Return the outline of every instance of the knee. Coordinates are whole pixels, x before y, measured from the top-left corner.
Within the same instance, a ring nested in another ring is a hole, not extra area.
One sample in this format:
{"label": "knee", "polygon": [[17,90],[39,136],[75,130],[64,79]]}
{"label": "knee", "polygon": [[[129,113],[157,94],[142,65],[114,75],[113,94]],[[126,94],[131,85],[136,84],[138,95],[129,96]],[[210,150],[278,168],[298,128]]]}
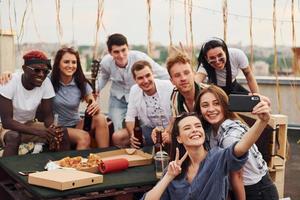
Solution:
{"label": "knee", "polygon": [[101,114],[98,114],[94,116],[93,119],[94,122],[96,126],[107,126],[107,123],[105,115]]}
{"label": "knee", "polygon": [[119,130],[113,133],[112,137],[113,145],[120,147],[125,147],[129,146],[130,140],[129,140],[130,138],[128,133],[126,129],[122,129],[120,130]]}
{"label": "knee", "polygon": [[5,134],[4,139],[4,140],[6,144],[11,144],[9,145],[15,144],[17,147],[21,142],[21,137],[19,133],[14,131],[9,131]]}
{"label": "knee", "polygon": [[90,135],[87,133],[83,132],[79,138],[78,142],[77,140],[77,145],[81,147],[88,148],[89,148],[91,142]]}

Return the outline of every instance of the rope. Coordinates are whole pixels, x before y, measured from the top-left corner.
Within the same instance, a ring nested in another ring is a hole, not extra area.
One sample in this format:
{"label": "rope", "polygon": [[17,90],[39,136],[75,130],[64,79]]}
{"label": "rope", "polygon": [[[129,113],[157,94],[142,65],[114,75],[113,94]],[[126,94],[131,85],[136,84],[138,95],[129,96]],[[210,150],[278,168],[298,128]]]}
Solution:
{"label": "rope", "polygon": [[25,9],[23,13],[21,24],[20,30],[18,35],[17,33],[17,36],[18,44],[20,44],[22,40],[24,34],[24,30],[25,18],[26,18],[27,12],[29,5],[28,1],[26,0],[26,5]]}
{"label": "rope", "polygon": [[188,27],[187,22],[187,0],[184,0],[184,19],[185,31],[186,43],[187,47],[189,43],[188,36],[188,29],[187,25]]}
{"label": "rope", "polygon": [[249,31],[250,37],[250,67],[253,71],[254,56],[253,47],[253,20],[252,22],[253,15],[252,10],[253,12],[252,4],[252,0],[249,0],[250,8],[250,16],[249,20],[250,18],[249,22],[250,30],[249,29],[250,33]]}
{"label": "rope", "polygon": [[8,0],[9,16],[9,21],[11,33],[13,33],[12,21],[11,16],[11,0]]}
{"label": "rope", "polygon": [[98,34],[102,23],[102,19],[104,11],[104,0],[98,0],[97,18],[96,26],[96,30],[95,41],[93,53],[93,60],[96,59],[97,59],[98,49]]}
{"label": "rope", "polygon": [[273,0],[273,33],[274,51],[274,69],[276,80],[276,86],[277,98],[277,102],[278,112],[281,113],[281,100],[279,84],[277,65],[277,52],[276,35],[276,0]]}
{"label": "rope", "polygon": [[147,41],[148,39],[147,51],[148,55],[150,55],[151,58],[153,56],[152,49],[153,49],[152,46],[152,31],[151,16],[151,4],[152,0],[147,0],[147,4],[148,18],[148,32]]}
{"label": "rope", "polygon": [[196,65],[196,61],[194,57],[194,43],[193,32],[192,23],[193,25],[192,21],[193,23],[192,18],[192,10],[193,12],[192,7],[193,9],[192,4],[193,4],[192,0],[188,0],[189,8],[189,24],[190,28],[189,26],[190,30],[190,46],[191,52],[189,53],[191,53],[190,57],[192,62],[192,66],[194,66],[195,63]]}
{"label": "rope", "polygon": [[62,38],[63,34],[60,20],[60,6],[61,8],[60,4],[61,6],[60,2],[61,4],[60,0],[55,0],[56,8],[56,24],[57,28],[58,38],[60,45],[62,42]]}
{"label": "rope", "polygon": [[31,12],[33,19],[34,28],[37,35],[39,41],[41,42],[42,41],[40,33],[39,33],[36,21],[33,7],[33,3],[32,0],[30,0],[31,10]]}
{"label": "rope", "polygon": [[75,1],[73,0],[72,3],[72,20],[71,18],[72,22],[72,43],[74,43],[75,39],[75,35],[74,26],[75,28],[74,19],[74,7]]}
{"label": "rope", "polygon": [[174,5],[173,0],[169,0],[169,13],[170,11],[169,18],[169,42],[170,42],[169,46],[173,46],[173,36],[172,38],[173,29],[174,13]]}
{"label": "rope", "polygon": [[223,13],[223,23],[224,27],[223,36],[224,41],[226,42],[227,38],[227,25],[228,15],[227,0],[223,0],[223,5],[222,9]]}

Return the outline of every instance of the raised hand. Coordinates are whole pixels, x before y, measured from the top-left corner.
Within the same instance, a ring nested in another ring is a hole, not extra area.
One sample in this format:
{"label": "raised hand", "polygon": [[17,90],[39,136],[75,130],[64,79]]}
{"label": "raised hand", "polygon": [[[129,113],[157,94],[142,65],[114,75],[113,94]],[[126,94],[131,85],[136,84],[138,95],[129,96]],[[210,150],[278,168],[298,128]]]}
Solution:
{"label": "raised hand", "polygon": [[175,160],[169,163],[168,168],[168,170],[166,174],[167,175],[173,178],[174,178],[180,174],[181,172],[181,166],[185,159],[186,159],[188,155],[187,151],[183,156],[183,157],[179,159],[179,150],[177,147],[176,150]]}
{"label": "raised hand", "polygon": [[271,104],[269,98],[265,97],[266,96],[259,95],[261,100],[253,109],[252,114],[257,115],[260,120],[265,121],[269,121],[270,117],[271,110],[270,105]]}

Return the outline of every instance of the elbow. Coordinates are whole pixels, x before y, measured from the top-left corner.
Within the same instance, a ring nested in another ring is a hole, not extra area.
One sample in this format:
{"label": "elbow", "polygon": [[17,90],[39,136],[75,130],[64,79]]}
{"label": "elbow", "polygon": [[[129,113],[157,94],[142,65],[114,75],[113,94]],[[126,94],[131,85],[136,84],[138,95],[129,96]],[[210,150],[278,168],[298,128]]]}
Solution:
{"label": "elbow", "polygon": [[12,129],[11,126],[12,128],[11,121],[12,120],[2,120],[1,123],[2,123],[2,127],[5,129]]}

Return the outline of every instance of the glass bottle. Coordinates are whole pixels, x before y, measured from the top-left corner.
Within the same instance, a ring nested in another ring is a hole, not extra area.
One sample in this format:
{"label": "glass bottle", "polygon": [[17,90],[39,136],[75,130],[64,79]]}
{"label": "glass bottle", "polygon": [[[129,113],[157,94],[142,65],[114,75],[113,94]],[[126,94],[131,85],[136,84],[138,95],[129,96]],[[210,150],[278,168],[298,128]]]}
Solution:
{"label": "glass bottle", "polygon": [[143,144],[143,139],[142,128],[140,127],[140,123],[138,118],[136,115],[135,120],[135,121],[133,133],[134,133],[134,137],[138,139],[140,143],[140,144],[141,149],[144,145]]}
{"label": "glass bottle", "polygon": [[163,128],[161,127],[157,127],[156,132],[156,144],[154,146],[154,150],[156,154],[158,151],[162,151],[162,136]]}
{"label": "glass bottle", "polygon": [[92,123],[92,115],[90,115],[87,111],[89,106],[90,106],[92,102],[91,98],[88,102],[87,109],[86,107],[84,119],[83,130],[88,131],[86,132],[90,132]]}

